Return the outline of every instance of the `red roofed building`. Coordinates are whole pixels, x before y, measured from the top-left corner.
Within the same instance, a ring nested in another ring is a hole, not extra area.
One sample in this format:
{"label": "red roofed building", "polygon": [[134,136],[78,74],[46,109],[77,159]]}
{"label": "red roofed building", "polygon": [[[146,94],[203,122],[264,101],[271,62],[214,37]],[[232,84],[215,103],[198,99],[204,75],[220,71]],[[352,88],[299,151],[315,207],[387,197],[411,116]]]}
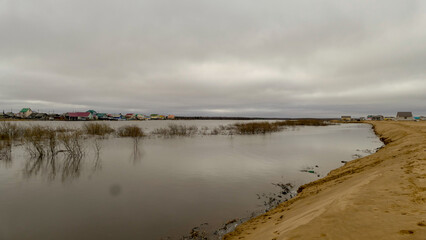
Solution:
{"label": "red roofed building", "polygon": [[93,116],[91,112],[68,112],[66,115],[66,119],[71,120],[83,120],[81,121],[89,120],[93,120]]}
{"label": "red roofed building", "polygon": [[134,114],[132,113],[127,113],[125,116],[126,119],[129,120],[134,118]]}

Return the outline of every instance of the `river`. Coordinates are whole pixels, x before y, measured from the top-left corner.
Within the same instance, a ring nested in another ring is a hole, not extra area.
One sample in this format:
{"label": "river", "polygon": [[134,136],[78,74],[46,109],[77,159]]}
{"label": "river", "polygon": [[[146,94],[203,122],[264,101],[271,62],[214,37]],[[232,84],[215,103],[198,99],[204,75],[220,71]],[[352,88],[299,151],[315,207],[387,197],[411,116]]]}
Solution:
{"label": "river", "polygon": [[[177,239],[189,233],[193,227],[202,225],[208,231],[213,231],[232,219],[248,217],[264,210],[265,197],[280,190],[274,183],[291,183],[294,193],[300,185],[318,179],[347,161],[370,154],[383,145],[368,124],[345,124],[317,127],[304,126],[264,135],[203,135],[169,138],[149,137],[136,142],[132,139],[111,137],[96,141],[92,138],[84,140],[85,155],[79,162],[70,164],[63,159],[43,160],[31,158],[24,144],[12,145],[10,160],[0,159],[0,239],[10,240],[49,239],[91,239]],[[166,126],[172,121],[144,121],[140,122],[107,122],[114,128],[129,124],[137,124],[147,132]],[[175,123],[211,128],[236,122],[237,121],[173,121]],[[65,125],[69,127],[81,127],[82,122],[20,122],[17,124]]]}

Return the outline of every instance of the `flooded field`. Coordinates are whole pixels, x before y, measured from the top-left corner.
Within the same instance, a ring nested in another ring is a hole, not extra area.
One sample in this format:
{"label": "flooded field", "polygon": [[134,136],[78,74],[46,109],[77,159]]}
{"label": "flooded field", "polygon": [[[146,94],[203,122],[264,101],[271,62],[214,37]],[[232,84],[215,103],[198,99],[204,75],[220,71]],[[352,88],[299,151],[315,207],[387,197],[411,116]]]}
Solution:
{"label": "flooded field", "polygon": [[[119,138],[112,136],[103,139],[91,137],[82,140],[82,158],[75,159],[59,153],[55,158],[32,156],[25,143],[3,144],[0,160],[0,239],[16,240],[41,239],[178,239],[189,234],[194,227],[200,226],[211,234],[232,219],[245,218],[265,210],[268,196],[280,191],[279,183],[291,183],[295,192],[298,186],[326,175],[329,171],[342,165],[342,161],[347,161],[373,153],[382,144],[368,125],[360,124],[347,124],[316,127],[309,126],[292,128],[270,134],[252,135],[207,135],[199,134],[189,137],[146,137],[136,141],[132,138]],[[107,122],[112,128],[117,129],[124,125],[137,124],[148,134],[158,128],[167,127],[172,121],[148,121],[144,122]],[[231,124],[236,121],[173,121],[175,124],[194,125],[199,129],[212,129],[221,125]],[[82,128],[83,122],[19,122],[18,125],[33,125],[64,126],[70,128]]]}

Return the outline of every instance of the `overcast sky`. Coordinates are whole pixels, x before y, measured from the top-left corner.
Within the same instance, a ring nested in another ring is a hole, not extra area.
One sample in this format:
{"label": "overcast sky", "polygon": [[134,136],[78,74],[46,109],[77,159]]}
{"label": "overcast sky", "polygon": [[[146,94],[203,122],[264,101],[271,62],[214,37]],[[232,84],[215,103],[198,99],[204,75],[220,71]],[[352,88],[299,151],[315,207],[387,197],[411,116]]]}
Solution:
{"label": "overcast sky", "polygon": [[63,112],[93,109],[103,112],[169,113],[179,115],[261,116],[278,117],[334,117],[342,115],[365,115],[374,113],[394,116],[397,111],[413,111],[415,115],[426,115],[426,1],[392,0],[376,1],[367,0],[305,1],[266,0],[262,1],[236,0],[129,0],[125,1],[107,0],[35,0],[0,0],[0,109],[18,111],[23,107],[30,107],[34,110]]}

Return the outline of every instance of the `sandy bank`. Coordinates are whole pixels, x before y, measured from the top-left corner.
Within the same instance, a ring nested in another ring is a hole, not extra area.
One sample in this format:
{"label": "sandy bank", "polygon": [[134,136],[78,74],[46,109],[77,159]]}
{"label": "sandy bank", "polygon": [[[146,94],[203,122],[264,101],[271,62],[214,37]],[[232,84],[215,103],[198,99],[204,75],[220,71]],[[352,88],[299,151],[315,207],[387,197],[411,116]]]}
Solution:
{"label": "sandy bank", "polygon": [[376,153],[367,157],[352,161],[342,167],[332,171],[324,178],[302,186],[303,190],[296,197],[273,210],[241,225],[233,232],[225,236],[224,240],[239,239],[249,240],[254,239],[354,239],[426,239],[426,122],[383,122],[373,122],[376,133],[388,144]]}

